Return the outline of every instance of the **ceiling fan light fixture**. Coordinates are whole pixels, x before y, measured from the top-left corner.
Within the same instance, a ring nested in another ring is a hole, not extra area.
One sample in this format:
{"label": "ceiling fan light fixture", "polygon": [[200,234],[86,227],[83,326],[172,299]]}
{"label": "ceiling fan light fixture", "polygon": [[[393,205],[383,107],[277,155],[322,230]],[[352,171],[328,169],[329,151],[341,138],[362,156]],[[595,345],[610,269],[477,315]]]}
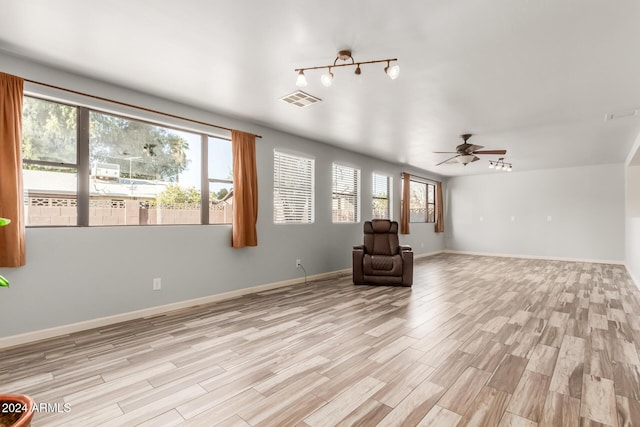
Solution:
{"label": "ceiling fan light fixture", "polygon": [[357,64],[357,69],[356,67],[355,74],[357,75],[361,75],[361,71],[360,64]]}
{"label": "ceiling fan light fixture", "polygon": [[495,167],[494,163],[492,162],[494,161],[489,161],[489,168],[492,169]]}
{"label": "ceiling fan light fixture", "polygon": [[304,70],[300,70],[297,77],[296,84],[297,87],[306,87],[308,84],[306,77],[304,74]]}
{"label": "ceiling fan light fixture", "polygon": [[457,157],[456,156],[456,161],[466,166],[468,163],[472,162],[475,157],[474,155],[470,154],[464,154],[466,155],[461,155]]}

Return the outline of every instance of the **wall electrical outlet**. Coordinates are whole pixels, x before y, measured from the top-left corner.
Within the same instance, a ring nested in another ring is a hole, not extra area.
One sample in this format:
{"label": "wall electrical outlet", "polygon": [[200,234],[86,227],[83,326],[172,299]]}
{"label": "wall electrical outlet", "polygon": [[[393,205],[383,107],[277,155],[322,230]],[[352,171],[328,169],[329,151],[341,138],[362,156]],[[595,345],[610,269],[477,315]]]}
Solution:
{"label": "wall electrical outlet", "polygon": [[301,260],[300,259],[296,259],[296,268],[300,268],[301,264]]}
{"label": "wall electrical outlet", "polygon": [[152,290],[156,291],[161,289],[161,278],[155,278],[154,277],[153,282]]}

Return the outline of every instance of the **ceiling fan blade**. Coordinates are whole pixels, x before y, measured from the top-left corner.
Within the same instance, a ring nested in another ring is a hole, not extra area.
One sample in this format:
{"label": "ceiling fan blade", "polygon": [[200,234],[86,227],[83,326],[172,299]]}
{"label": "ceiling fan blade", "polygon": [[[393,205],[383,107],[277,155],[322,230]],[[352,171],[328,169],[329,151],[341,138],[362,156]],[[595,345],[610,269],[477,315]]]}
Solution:
{"label": "ceiling fan blade", "polygon": [[438,166],[445,163],[449,163],[454,159],[455,159],[460,156],[459,155],[455,155],[457,156],[454,156],[450,158],[435,165],[436,166]]}
{"label": "ceiling fan blade", "polygon": [[431,153],[438,154],[459,154],[456,152],[433,152]]}
{"label": "ceiling fan blade", "polygon": [[506,150],[484,150],[480,151],[474,151],[473,154],[483,154],[500,155],[504,155],[506,154]]}

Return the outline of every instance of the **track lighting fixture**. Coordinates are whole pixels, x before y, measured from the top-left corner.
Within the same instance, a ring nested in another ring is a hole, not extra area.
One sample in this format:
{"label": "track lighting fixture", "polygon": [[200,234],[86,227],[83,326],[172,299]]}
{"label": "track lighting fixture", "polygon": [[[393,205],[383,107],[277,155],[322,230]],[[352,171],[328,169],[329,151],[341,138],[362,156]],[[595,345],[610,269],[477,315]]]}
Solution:
{"label": "track lighting fixture", "polygon": [[496,161],[489,161],[489,168],[494,168],[498,170],[512,171],[512,164],[510,163],[506,163],[504,162],[504,158],[500,158]]}
{"label": "track lighting fixture", "polygon": [[[377,63],[386,63],[387,64],[384,71],[390,79],[395,80],[399,75],[400,69],[398,65],[390,65],[391,62],[397,61],[397,58],[376,60],[360,62],[356,63],[351,54],[351,50],[341,50],[334,61],[333,65],[328,65],[294,69],[298,74],[296,84],[299,87],[305,87],[308,83],[304,72],[308,70],[323,69],[327,68],[327,72],[321,76],[321,83],[326,87],[331,86],[334,76],[331,70],[332,68],[350,66],[356,66],[355,73],[357,76],[362,74],[361,65]],[[338,64],[338,60],[345,61],[351,60],[351,63]]]}

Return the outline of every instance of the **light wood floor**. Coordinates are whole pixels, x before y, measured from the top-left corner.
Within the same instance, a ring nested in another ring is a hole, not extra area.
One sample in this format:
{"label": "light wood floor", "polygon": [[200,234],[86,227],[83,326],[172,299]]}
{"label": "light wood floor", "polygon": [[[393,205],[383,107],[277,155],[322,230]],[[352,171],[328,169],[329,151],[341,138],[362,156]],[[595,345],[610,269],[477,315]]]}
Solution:
{"label": "light wood floor", "polygon": [[478,426],[640,426],[640,294],[622,266],[443,254],[416,261],[414,288],[352,286],[350,277],[308,283],[125,323],[2,351],[0,355],[0,390],[30,394],[38,402],[69,404],[69,413],[36,413],[33,426],[168,426],[173,425],[278,426],[389,425]]}

